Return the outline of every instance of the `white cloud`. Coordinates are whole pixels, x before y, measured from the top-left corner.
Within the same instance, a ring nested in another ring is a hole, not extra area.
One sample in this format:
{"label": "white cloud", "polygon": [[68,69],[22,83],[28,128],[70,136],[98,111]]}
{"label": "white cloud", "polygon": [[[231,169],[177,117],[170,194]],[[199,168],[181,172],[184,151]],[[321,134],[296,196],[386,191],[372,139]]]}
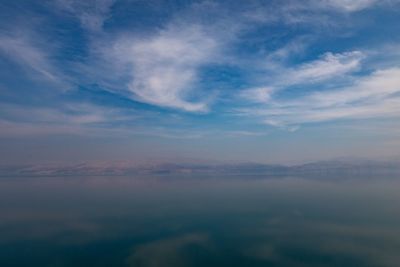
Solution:
{"label": "white cloud", "polygon": [[240,97],[253,102],[260,103],[266,103],[271,99],[271,95],[274,89],[270,87],[259,87],[255,88],[252,88],[244,90],[239,94]]}
{"label": "white cloud", "polygon": [[360,63],[363,58],[363,54],[358,51],[354,51],[350,52],[340,53],[334,54],[330,52],[323,54],[320,59],[303,64],[290,70],[281,78],[284,79],[284,83],[291,84],[311,83],[325,80],[340,76],[345,74],[356,70],[360,67]]}
{"label": "white cloud", "polygon": [[317,0],[319,1],[314,1],[316,6],[318,7],[327,8],[333,8],[340,11],[349,12],[355,12],[374,7],[379,5],[388,7],[389,6],[398,4],[400,1],[398,0],[322,0],[324,1]]}
{"label": "white cloud", "polygon": [[270,125],[281,127],[291,125],[300,125],[306,123],[321,122],[342,119],[356,119],[377,118],[400,117],[400,68],[392,68],[383,70],[377,71],[366,77],[361,78],[351,86],[336,89],[323,92],[315,92],[299,99],[278,101],[270,100],[270,104],[265,109],[252,109],[242,110],[246,114],[259,116],[263,118],[264,122]]}
{"label": "white cloud", "polygon": [[351,12],[357,11],[370,7],[380,1],[376,0],[324,0],[325,3],[334,7],[342,9],[346,11]]}
{"label": "white cloud", "polygon": [[272,73],[266,86],[263,86],[242,90],[239,96],[254,103],[265,103],[271,100],[272,94],[277,91],[286,89],[287,87],[295,85],[303,85],[321,83],[333,79],[342,78],[346,75],[355,71],[360,68],[361,61],[364,57],[363,53],[359,51],[354,51],[334,54],[330,52],[323,54],[319,59],[305,63],[289,68],[280,63],[281,57],[286,57],[289,52],[290,51],[285,48],[272,53],[268,58],[268,68]]}
{"label": "white cloud", "polygon": [[114,48],[114,52],[119,62],[132,66],[131,79],[129,83],[129,90],[134,94],[134,98],[139,101],[160,106],[181,109],[187,111],[198,112],[207,110],[207,102],[194,102],[187,99],[193,91],[194,84],[196,81],[199,67],[208,62],[213,60],[217,47],[217,41],[206,34],[201,26],[186,26],[170,25],[169,27],[160,31],[151,37],[139,39],[131,38],[126,38],[118,41]]}
{"label": "white cloud", "polygon": [[400,69],[396,68],[381,70],[375,72],[368,77],[362,79],[357,83],[354,86],[331,92],[319,92],[315,93],[311,96],[311,100],[315,102],[317,105],[325,107],[334,106],[339,106],[351,104],[356,104],[361,101],[365,102],[384,99],[391,95],[400,91]]}
{"label": "white cloud", "polygon": [[78,18],[83,28],[89,31],[93,32],[97,32],[101,31],[105,20],[109,17],[109,13],[112,6],[115,0],[87,0],[83,1],[73,0],[56,0],[55,3],[57,7],[72,14]]}

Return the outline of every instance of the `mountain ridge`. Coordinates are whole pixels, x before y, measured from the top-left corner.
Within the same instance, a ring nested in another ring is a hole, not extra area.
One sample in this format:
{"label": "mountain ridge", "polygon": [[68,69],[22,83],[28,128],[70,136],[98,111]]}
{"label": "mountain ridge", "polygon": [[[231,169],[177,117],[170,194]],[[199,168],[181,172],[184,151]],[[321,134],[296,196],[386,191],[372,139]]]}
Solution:
{"label": "mountain ridge", "polygon": [[174,163],[168,162],[162,163],[140,164],[125,161],[121,162],[86,162],[74,164],[36,164],[14,165],[6,165],[0,166],[0,176],[18,177],[19,176],[89,176],[87,175],[99,176],[152,174],[156,175],[167,174],[243,174],[266,175],[289,175],[312,174],[354,174],[391,172],[400,173],[400,161],[384,161],[362,160],[347,161],[333,160],[328,161],[319,161],[289,166],[280,164],[246,163]]}

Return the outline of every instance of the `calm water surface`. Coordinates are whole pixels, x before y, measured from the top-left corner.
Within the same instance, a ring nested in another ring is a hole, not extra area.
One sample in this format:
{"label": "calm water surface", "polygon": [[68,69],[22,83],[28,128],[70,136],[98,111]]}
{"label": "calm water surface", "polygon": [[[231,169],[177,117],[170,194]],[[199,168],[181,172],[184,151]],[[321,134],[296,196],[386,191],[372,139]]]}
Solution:
{"label": "calm water surface", "polygon": [[161,266],[165,267],[200,266],[400,266],[400,177],[363,177],[351,178],[329,177],[311,178],[281,177],[275,178],[236,176],[226,177],[161,176],[157,177],[62,177],[0,178],[0,266]]}

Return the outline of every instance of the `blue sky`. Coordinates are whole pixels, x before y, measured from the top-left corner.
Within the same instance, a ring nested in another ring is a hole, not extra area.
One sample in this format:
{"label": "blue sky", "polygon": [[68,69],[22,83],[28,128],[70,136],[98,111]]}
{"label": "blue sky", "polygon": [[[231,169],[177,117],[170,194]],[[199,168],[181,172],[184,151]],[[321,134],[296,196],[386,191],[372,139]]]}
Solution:
{"label": "blue sky", "polygon": [[400,156],[400,0],[214,1],[159,1],[109,0],[87,1],[68,0],[38,1],[2,1],[0,8],[0,156],[3,163],[20,163],[42,161],[133,160],[165,159],[172,160],[250,161],[273,163],[290,163],[344,157],[386,158]]}

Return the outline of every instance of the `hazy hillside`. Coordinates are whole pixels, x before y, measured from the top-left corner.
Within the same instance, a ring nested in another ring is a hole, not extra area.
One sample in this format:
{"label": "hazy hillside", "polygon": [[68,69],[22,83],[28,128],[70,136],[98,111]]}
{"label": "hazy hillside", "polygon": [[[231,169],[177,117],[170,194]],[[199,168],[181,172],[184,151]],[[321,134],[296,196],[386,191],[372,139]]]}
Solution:
{"label": "hazy hillside", "polygon": [[77,175],[81,176],[90,175],[127,175],[150,174],[158,175],[165,174],[228,174],[237,175],[241,174],[254,175],[313,175],[336,174],[360,174],[383,173],[400,173],[400,162],[396,161],[380,161],[355,160],[351,161],[324,161],[292,166],[260,164],[254,163],[219,164],[171,163],[144,164],[140,165],[128,162],[94,163],[84,163],[69,165],[57,165],[53,164],[43,165],[0,166],[0,176],[72,176]]}

